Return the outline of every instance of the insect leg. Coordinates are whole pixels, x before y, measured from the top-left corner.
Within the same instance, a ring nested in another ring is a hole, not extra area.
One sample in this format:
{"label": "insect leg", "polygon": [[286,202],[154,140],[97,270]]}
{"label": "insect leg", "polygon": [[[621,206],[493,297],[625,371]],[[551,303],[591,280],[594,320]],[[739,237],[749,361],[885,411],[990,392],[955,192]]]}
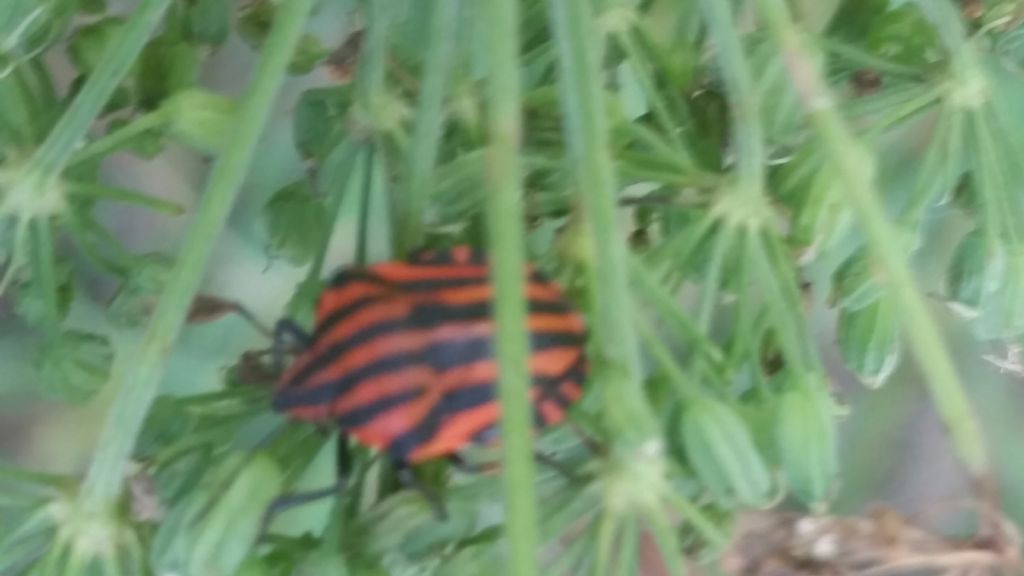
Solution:
{"label": "insect leg", "polygon": [[265,513],[260,534],[264,533],[273,517],[286,510],[335,495],[346,486],[352,466],[352,462],[348,442],[342,437],[337,440],[336,464],[337,474],[336,481],[330,486],[319,489],[282,495],[273,501]]}
{"label": "insect leg", "polygon": [[312,345],[312,335],[292,319],[285,318],[277,322],[274,328],[272,338],[273,344],[271,349],[272,353],[272,362],[275,370],[279,372],[283,370],[285,354],[297,348],[303,351]]}
{"label": "insect leg", "polygon": [[537,450],[534,454],[536,461],[552,469],[571,483],[577,484],[582,483],[582,478],[567,466],[560,462],[552,456],[546,453]]}
{"label": "insect leg", "polygon": [[448,518],[447,512],[439,495],[433,489],[422,482],[417,478],[408,464],[403,461],[395,460],[393,464],[396,475],[399,481],[404,487],[418,491],[428,502],[434,510],[439,520],[446,521]]}

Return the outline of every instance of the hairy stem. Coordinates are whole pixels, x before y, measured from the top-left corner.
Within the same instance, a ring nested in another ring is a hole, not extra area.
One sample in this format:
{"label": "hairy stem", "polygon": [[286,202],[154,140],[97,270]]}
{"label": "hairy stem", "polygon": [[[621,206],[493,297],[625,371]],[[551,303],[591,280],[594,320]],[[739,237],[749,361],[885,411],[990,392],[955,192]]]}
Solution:
{"label": "hairy stem", "polygon": [[890,223],[878,195],[874,180],[876,167],[873,156],[853,136],[836,109],[834,96],[806,49],[783,0],[758,0],[762,15],[781,50],[791,77],[822,143],[842,176],[841,180],[847,193],[843,195],[856,215],[866,236],[871,253],[886,278],[911,346],[924,373],[939,414],[947,428],[959,457],[977,479],[989,478],[990,464],[981,429],[969,398],[965,392],[937,323],[932,316],[907,264],[899,233]]}
{"label": "hairy stem", "polygon": [[115,506],[122,489],[126,465],[149,408],[155,397],[173,345],[182,330],[188,309],[198,290],[214,244],[227,219],[249,165],[279,87],[286,77],[288,65],[314,0],[293,0],[280,5],[253,81],[239,108],[234,137],[214,166],[195,218],[152,318],[138,347],[113,377],[111,384],[119,390],[100,435],[97,451],[89,468],[79,498],[83,509],[94,514],[108,513]]}
{"label": "hairy stem", "polygon": [[503,469],[507,524],[506,529],[510,544],[508,573],[518,576],[537,574],[538,539],[531,440],[531,412],[528,400],[529,374],[529,347],[526,330],[524,209],[520,150],[522,122],[518,3],[504,0],[486,0],[482,13],[490,30],[487,45],[490,67],[487,84],[489,138],[488,147],[488,175],[490,192],[488,197],[487,214],[491,273],[495,288],[494,307],[497,326],[496,352],[500,377],[499,389],[502,411]]}
{"label": "hairy stem", "polygon": [[570,156],[583,213],[592,265],[590,272],[591,301],[594,312],[596,349],[608,375],[605,417],[611,428],[628,445],[643,442],[657,436],[656,423],[644,396],[638,336],[632,322],[634,315],[629,283],[628,254],[617,224],[617,184],[609,142],[606,106],[593,32],[594,20],[588,0],[550,0],[548,4],[561,70],[560,89]]}

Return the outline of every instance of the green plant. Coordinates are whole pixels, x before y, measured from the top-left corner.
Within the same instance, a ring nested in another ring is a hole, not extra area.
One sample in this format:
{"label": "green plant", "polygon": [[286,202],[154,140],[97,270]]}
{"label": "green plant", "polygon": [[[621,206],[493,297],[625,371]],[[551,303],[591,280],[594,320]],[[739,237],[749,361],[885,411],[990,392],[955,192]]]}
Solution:
{"label": "green plant", "polygon": [[[976,411],[947,344],[916,262],[939,249],[927,228],[937,210],[953,210],[969,229],[951,259],[943,297],[978,341],[1014,342],[1024,335],[1022,205],[1015,191],[1022,178],[1021,8],[1011,0],[984,2],[980,13],[964,18],[948,0],[793,2],[546,0],[355,0],[338,4],[308,0],[142,0],[130,13],[98,0],[11,1],[0,9],[0,292],[33,339],[35,373],[45,394],[68,402],[104,404],[102,428],[84,475],[50,475],[0,466],[0,574],[476,574],[497,562],[515,574],[632,574],[656,564],[672,575],[721,557],[738,515],[783,501],[817,514],[829,510],[839,486],[838,418],[841,402],[816,342],[808,302],[828,301],[840,355],[854,375],[874,389],[893,379],[903,346],[912,351],[957,457],[992,505],[995,474]],[[502,410],[501,474],[465,474],[439,462],[418,472],[449,504],[443,523],[368,450],[356,447],[351,476],[339,496],[264,523],[263,511],[280,495],[330,482],[334,439],[270,413],[270,376],[251,353],[216,359],[226,370],[206,393],[160,393],[176,346],[191,324],[220,318],[234,305],[202,294],[203,279],[226,227],[257,238],[278,280],[297,268],[303,278],[273,315],[311,324],[314,302],[329,268],[402,257],[419,246],[466,242],[487,247],[491,256]],[[591,372],[587,393],[565,426],[535,438],[530,433],[522,264],[529,259],[561,281],[589,319]],[[109,159],[118,154],[169,164],[171,143],[214,162],[196,206],[113,185]],[[112,202],[190,222],[179,246],[154,254],[121,241],[98,212]],[[251,190],[278,96],[294,85],[303,89],[287,107],[297,160],[268,195]],[[235,35],[259,57],[249,84],[235,101],[202,84],[202,71]],[[50,58],[66,52],[75,72],[67,93],[58,90]],[[87,288],[89,277],[118,284],[117,295],[100,304]],[[335,51],[319,24],[329,19],[349,35]],[[552,456],[567,475],[533,460],[536,446]],[[101,310],[94,322],[74,317],[75,306]]]}

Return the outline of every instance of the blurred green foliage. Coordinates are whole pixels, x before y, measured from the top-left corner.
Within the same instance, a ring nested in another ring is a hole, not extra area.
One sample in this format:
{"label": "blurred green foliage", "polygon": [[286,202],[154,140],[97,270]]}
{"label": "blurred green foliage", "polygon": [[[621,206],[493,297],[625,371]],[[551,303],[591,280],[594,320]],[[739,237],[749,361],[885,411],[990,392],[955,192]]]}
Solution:
{"label": "blurred green foliage", "polygon": [[[655,556],[670,574],[721,554],[738,512],[777,504],[816,513],[855,509],[885,494],[883,484],[907,448],[891,441],[910,420],[921,376],[902,360],[922,327],[906,324],[894,285],[867,240],[870,225],[891,227],[899,241],[886,248],[903,257],[950,337],[993,456],[1006,507],[1016,521],[1024,517],[1015,394],[980,357],[1024,378],[1017,353],[1024,330],[1024,201],[1018,191],[1024,179],[1024,4],[1016,0],[843,0],[815,2],[660,0],[520,0],[518,62],[523,121],[519,163],[527,255],[561,283],[591,321],[593,373],[572,422],[535,438],[558,467],[535,464],[540,573],[635,574]],[[109,407],[145,381],[105,386],[133,353],[183,258],[176,227],[205,216],[192,191],[174,193],[164,182],[194,159],[213,160],[255,143],[255,161],[228,229],[205,251],[220,254],[206,288],[221,298],[254,304],[261,319],[289,317],[308,327],[323,279],[334,267],[398,258],[413,247],[489,243],[485,207],[494,200],[490,27],[482,3],[465,0],[323,1],[284,55],[271,39],[288,6],[271,0],[145,0],[143,10],[103,0],[6,0],[0,6],[0,363],[6,365],[1,420],[30,405],[37,427],[60,430],[63,403],[101,419],[115,438],[120,424]],[[80,475],[80,462],[46,462],[47,475],[14,467],[49,458],[38,446],[6,446],[0,473],[0,574],[477,574],[485,567],[507,564],[501,474],[468,473],[437,461],[415,471],[443,500],[449,517],[441,522],[421,495],[403,487],[383,458],[355,445],[351,476],[335,497],[266,517],[277,497],[332,484],[336,437],[271,413],[273,372],[258,350],[269,344],[241,321],[186,309],[172,311],[188,321],[181,344],[153,369],[163,395],[134,407],[141,432],[117,439],[132,452],[130,478],[113,477],[114,506],[89,507],[95,471]],[[287,61],[281,103],[259,142],[238,142],[239,71],[257,57]],[[850,158],[865,161],[887,221],[866,223],[851,207],[842,168]],[[827,146],[820,111],[836,112],[864,147],[838,154]],[[978,424],[943,414],[958,456],[973,466],[959,432]],[[799,44],[768,24],[773,7],[786,5]],[[621,363],[635,331],[642,355],[638,375]],[[493,461],[495,452],[479,445],[466,450],[472,463]],[[598,209],[612,210],[619,229],[593,226]],[[834,107],[813,89],[819,69]],[[623,246],[623,262],[596,246]]]}

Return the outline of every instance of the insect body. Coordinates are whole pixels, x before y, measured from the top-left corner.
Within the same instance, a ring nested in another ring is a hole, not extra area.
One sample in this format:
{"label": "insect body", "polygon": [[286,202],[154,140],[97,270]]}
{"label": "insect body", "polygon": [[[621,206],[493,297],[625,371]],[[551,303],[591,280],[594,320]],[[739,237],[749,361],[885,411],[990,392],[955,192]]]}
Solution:
{"label": "insect body", "polygon": [[[499,369],[493,354],[495,325],[491,312],[492,288],[483,254],[463,246],[446,250],[418,252],[407,261],[385,262],[362,269],[346,269],[337,274],[318,301],[315,330],[308,347],[282,376],[274,397],[274,408],[300,420],[336,423],[344,432],[365,445],[387,452],[397,463],[410,464],[455,453],[470,443],[492,440],[501,412],[495,395]],[[580,397],[587,364],[584,352],[585,327],[581,316],[569,305],[560,288],[529,266],[526,290],[529,312],[531,399],[538,428],[561,422],[569,405]]]}

